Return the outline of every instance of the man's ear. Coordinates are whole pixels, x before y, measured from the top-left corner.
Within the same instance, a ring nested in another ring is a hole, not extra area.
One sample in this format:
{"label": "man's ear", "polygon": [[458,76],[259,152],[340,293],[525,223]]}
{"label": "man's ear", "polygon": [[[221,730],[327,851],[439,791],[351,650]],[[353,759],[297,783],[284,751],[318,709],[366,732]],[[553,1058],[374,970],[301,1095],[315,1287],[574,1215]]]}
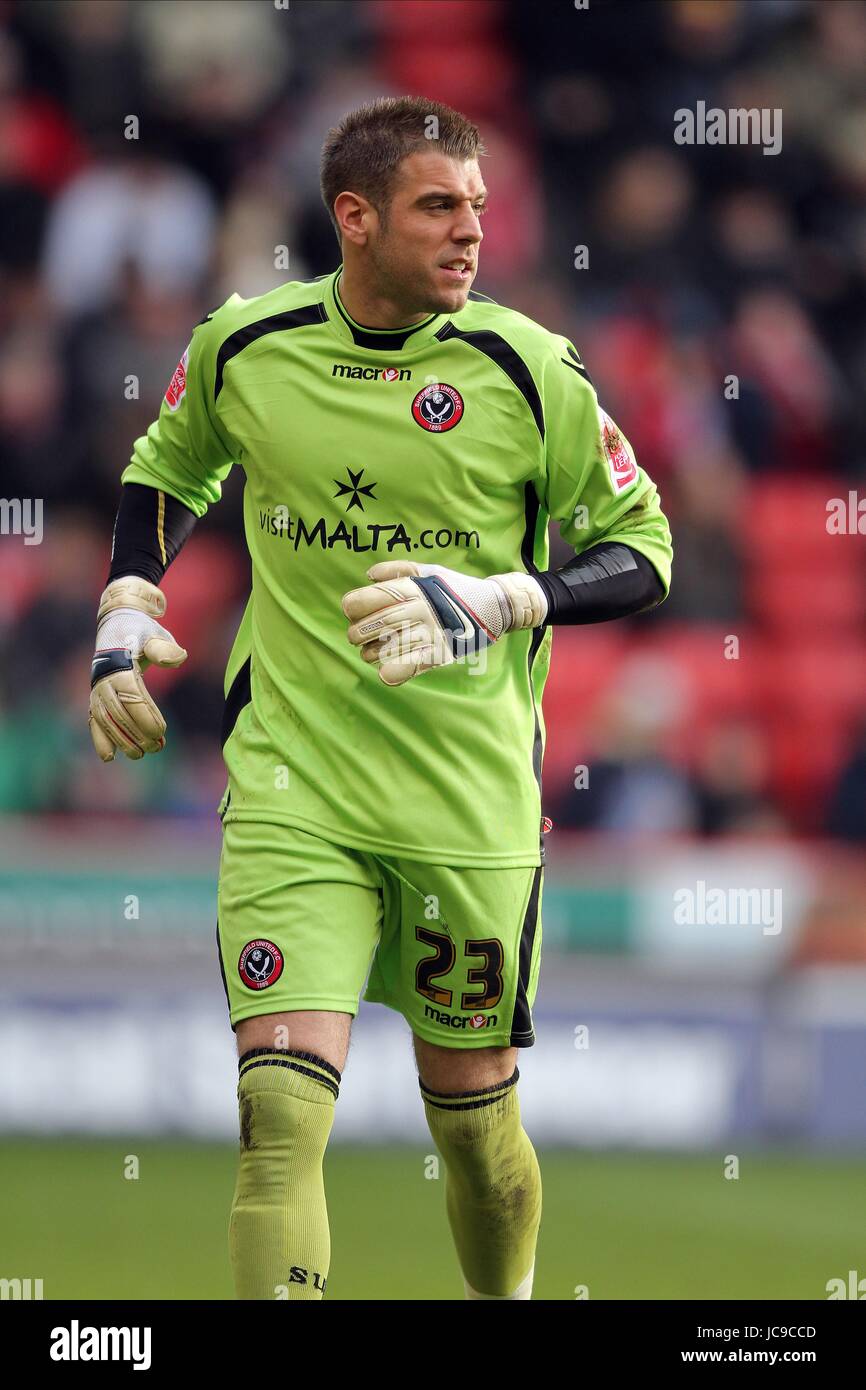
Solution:
{"label": "man's ear", "polygon": [[367,225],[372,206],[366,198],[350,191],[343,191],[336,197],[334,204],[334,214],[337,219],[341,235],[354,245],[361,246],[365,245],[369,234]]}

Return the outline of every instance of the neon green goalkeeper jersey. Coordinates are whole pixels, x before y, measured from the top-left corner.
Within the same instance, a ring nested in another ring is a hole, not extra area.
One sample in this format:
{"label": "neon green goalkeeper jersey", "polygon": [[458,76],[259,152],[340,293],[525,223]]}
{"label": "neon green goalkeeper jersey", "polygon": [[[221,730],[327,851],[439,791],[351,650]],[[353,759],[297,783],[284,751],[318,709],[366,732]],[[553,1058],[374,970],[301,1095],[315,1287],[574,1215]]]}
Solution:
{"label": "neon green goalkeeper jersey", "polygon": [[229,781],[219,808],[222,819],[284,823],[352,848],[458,866],[528,866],[542,862],[540,781],[544,730],[540,701],[550,659],[551,629],[511,632],[474,659],[431,671],[398,687],[386,687],[349,641],[340,599],[379,561],[401,559],[440,564],[476,577],[547,568],[549,518],[578,553],[603,539],[624,542],[648,557],[668,591],[672,543],[655,485],[637,464],[630,444],[605,414],[573,344],[519,313],[473,293],[462,310],[398,330],[372,330],[353,321],[339,300],[340,268],[315,282],[290,282],[252,301],[233,296],[195,329],[154,424],[138,441],[122,479],[164,490],[200,516],[221,497],[221,484],[234,463],[245,471],[244,524],[252,565],[251,593],[228,661],[223,746]]}

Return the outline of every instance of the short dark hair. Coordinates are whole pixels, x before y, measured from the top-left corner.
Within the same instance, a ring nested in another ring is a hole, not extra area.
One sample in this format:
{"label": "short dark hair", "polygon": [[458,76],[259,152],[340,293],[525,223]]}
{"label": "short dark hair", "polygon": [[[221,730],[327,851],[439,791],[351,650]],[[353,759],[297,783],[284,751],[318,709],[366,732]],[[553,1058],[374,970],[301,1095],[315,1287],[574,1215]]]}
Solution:
{"label": "short dark hair", "polygon": [[408,155],[433,149],[451,158],[469,160],[486,153],[477,128],[468,118],[448,106],[424,97],[405,96],[397,98],[380,98],[351,112],[328,133],[322,150],[320,182],[322,197],[340,242],[340,231],[334,212],[334,200],[343,191],[353,191],[363,196],[385,217],[400,163]]}

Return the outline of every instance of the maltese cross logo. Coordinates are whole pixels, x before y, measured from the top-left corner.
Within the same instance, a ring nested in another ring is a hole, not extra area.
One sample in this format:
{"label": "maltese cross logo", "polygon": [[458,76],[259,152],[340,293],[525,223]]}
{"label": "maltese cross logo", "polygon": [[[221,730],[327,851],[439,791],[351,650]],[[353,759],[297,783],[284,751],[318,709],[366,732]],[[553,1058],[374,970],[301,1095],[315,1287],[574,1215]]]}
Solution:
{"label": "maltese cross logo", "polygon": [[351,484],[341,483],[335,479],[338,489],[335,498],[346,496],[350,498],[346,510],[352,510],[355,506],[364,511],[362,495],[376,500],[373,489],[377,484],[362,485],[361,480],[364,472],[363,468],[356,473],[347,467],[347,471]]}

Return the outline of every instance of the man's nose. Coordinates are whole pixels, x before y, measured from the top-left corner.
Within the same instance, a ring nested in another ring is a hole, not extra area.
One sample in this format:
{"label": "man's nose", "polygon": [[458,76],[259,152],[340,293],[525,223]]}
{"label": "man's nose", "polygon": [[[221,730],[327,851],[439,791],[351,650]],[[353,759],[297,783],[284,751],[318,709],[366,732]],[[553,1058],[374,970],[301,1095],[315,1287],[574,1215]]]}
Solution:
{"label": "man's nose", "polygon": [[484,236],[479,219],[472,211],[466,211],[459,217],[453,229],[454,241],[467,242],[474,244],[480,243]]}

